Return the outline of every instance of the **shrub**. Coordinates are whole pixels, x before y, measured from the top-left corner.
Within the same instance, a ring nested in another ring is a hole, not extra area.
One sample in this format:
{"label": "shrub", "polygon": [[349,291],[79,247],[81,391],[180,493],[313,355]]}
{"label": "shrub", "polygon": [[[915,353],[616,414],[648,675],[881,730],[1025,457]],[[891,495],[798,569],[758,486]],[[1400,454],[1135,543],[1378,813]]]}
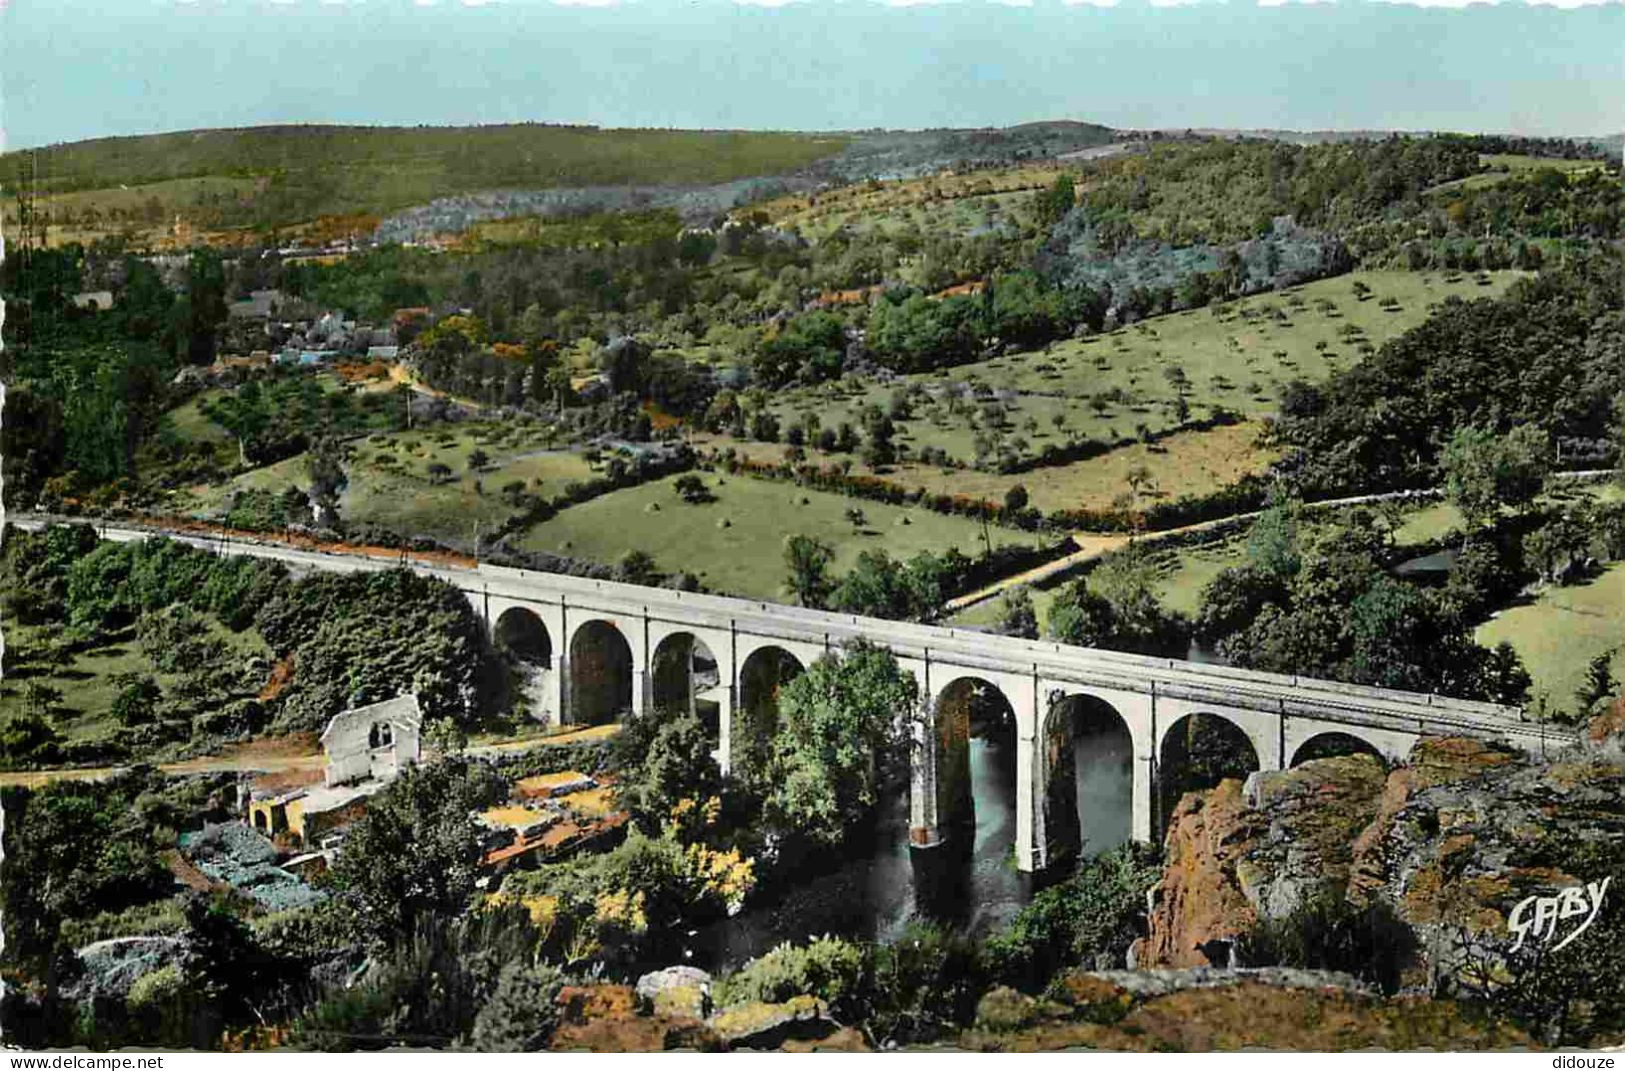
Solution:
{"label": "shrub", "polygon": [[131,1032],[140,1039],[154,1043],[186,1047],[210,1039],[193,1037],[197,997],[178,965],[171,963],[139,977],[131,987],[126,998],[126,1008],[130,1021]]}
{"label": "shrub", "polygon": [[866,1027],[873,1044],[926,1040],[943,1030],[966,1024],[973,1018],[979,993],[984,985],[984,968],[979,948],[972,939],[929,925],[911,925],[899,939],[874,950]]}
{"label": "shrub", "polygon": [[558,1017],[556,999],[563,982],[561,971],[549,964],[514,962],[504,968],[489,999],[476,1015],[468,1042],[469,1047],[482,1052],[531,1052],[543,1048],[557,1025]]}
{"label": "shrub", "polygon": [[1236,955],[1247,966],[1273,965],[1347,972],[1392,994],[1399,988],[1401,972],[1416,955],[1417,941],[1409,926],[1401,920],[1386,901],[1375,899],[1363,908],[1352,906],[1342,895],[1328,890],[1305,901],[1287,916],[1262,921],[1239,942]]}
{"label": "shrub", "polygon": [[1145,893],[1160,876],[1157,853],[1145,845],[1129,844],[1083,861],[1073,875],[1061,883],[1038,893],[1005,928],[987,939],[990,973],[999,981],[1036,994],[1060,968],[1077,965],[1092,969],[1109,969],[1123,966],[1128,946],[1138,935],[1145,904]]}
{"label": "shrub", "polygon": [[855,943],[826,935],[799,947],[787,942],[751,962],[739,971],[722,979],[717,985],[715,999],[720,1007],[753,1002],[779,1003],[799,995],[812,995],[824,1000],[838,1016],[851,1011],[863,988],[866,963],[863,948]]}

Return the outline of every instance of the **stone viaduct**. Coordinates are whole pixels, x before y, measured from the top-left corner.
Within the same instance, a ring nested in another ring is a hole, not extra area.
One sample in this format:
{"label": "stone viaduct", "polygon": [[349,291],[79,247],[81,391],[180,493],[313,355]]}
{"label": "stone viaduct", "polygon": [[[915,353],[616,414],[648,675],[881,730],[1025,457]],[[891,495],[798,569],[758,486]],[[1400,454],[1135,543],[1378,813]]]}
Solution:
{"label": "stone viaduct", "polygon": [[[924,709],[912,726],[911,840],[920,847],[938,844],[947,832],[953,760],[989,710],[1013,736],[1015,755],[1016,858],[1021,871],[1041,870],[1058,841],[1054,824],[1076,821],[1061,811],[1077,799],[1055,783],[1083,740],[1119,739],[1133,789],[1129,835],[1143,841],[1155,835],[1159,767],[1185,746],[1188,729],[1228,732],[1257,769],[1283,769],[1329,745],[1334,751],[1368,750],[1390,761],[1401,760],[1420,737],[1432,735],[1498,737],[1531,751],[1571,744],[1573,735],[1521,722],[1515,710],[1488,704],[998,636],[944,627],[892,622],[772,604],[482,565],[477,572],[433,570],[467,594],[499,643],[529,667],[532,715],[553,724],[597,723],[656,709],[695,709],[714,726],[723,770],[750,753],[748,734],[759,735],[774,716],[777,687],[820,658],[859,638],[887,647],[917,682]],[[1091,720],[1105,731],[1085,737],[1076,730]]]}
{"label": "stone viaduct", "polygon": [[[861,638],[887,647],[917,682],[922,708],[911,720],[910,838],[924,848],[953,836],[956,808],[969,793],[966,757],[971,737],[999,737],[1003,755],[1013,751],[1017,865],[1035,872],[1078,842],[1079,827],[1102,798],[1072,774],[1108,750],[1117,766],[1111,792],[1131,794],[1126,820],[1110,839],[1151,840],[1173,799],[1163,797],[1176,769],[1211,756],[1218,738],[1252,770],[1284,769],[1317,754],[1364,750],[1397,761],[1423,736],[1456,735],[1503,739],[1527,751],[1556,750],[1576,743],[1574,732],[1520,721],[1518,711],[1489,704],[1013,638],[953,628],[885,621],[773,604],[484,565],[471,569],[293,549],[284,545],[163,533],[213,551],[278,559],[297,570],[370,571],[402,564],[452,584],[467,596],[497,644],[519,663],[530,716],[554,725],[598,724],[654,710],[689,709],[700,715],[717,741],[716,757],[725,771],[756,758],[777,714],[778,688],[823,656]],[[157,534],[147,529],[103,529],[103,537],[123,541]]]}

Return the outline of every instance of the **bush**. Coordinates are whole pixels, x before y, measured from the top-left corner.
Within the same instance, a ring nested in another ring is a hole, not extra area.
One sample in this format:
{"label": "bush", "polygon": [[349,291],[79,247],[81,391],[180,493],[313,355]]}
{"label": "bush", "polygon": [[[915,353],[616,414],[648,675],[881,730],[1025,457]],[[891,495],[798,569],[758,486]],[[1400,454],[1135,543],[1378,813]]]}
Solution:
{"label": "bush", "polygon": [[[486,1038],[516,1042],[527,1041],[549,1025],[544,1021],[551,1003],[521,1015],[513,1005],[523,996],[540,994],[554,984],[546,968],[530,966],[539,935],[523,909],[484,910],[455,920],[434,916],[419,919],[411,937],[386,954],[371,959],[358,982],[325,992],[292,1023],[291,1048],[337,1051],[380,1049],[393,1045],[451,1047],[471,1035],[483,1015]],[[496,997],[509,970],[533,972],[530,977],[511,978],[500,1002]]]}
{"label": "bush", "polygon": [[986,940],[990,974],[999,981],[1031,993],[1039,993],[1059,969],[1078,965],[1090,969],[1112,969],[1124,966],[1128,945],[1139,935],[1147,891],[1161,875],[1157,851],[1143,844],[1128,844],[1080,863],[1075,873],[1063,882],[1037,893],[1006,927]]}
{"label": "bush", "polygon": [[811,995],[824,1000],[838,1018],[853,1011],[863,989],[866,961],[865,950],[855,943],[826,935],[799,947],[787,942],[751,962],[739,971],[722,979],[715,989],[716,1004],[723,1007],[752,1002],[779,1003],[799,995]]}
{"label": "bush", "polygon": [[514,962],[504,968],[488,1001],[477,1013],[467,1045],[481,1052],[536,1052],[545,1046],[557,1024],[558,1014],[556,999],[564,980],[561,972],[550,964]]}
{"label": "bush", "polygon": [[171,963],[140,976],[131,987],[126,998],[126,1009],[129,1017],[131,1033],[143,1041],[186,1048],[202,1040],[193,1036],[197,997],[177,964]]}
{"label": "bush", "polygon": [[1343,971],[1393,994],[1399,988],[1401,972],[1414,958],[1418,949],[1414,933],[1386,901],[1375,899],[1363,908],[1352,906],[1341,894],[1328,890],[1307,900],[1287,916],[1262,921],[1239,942],[1236,955],[1245,966],[1276,966]]}
{"label": "bush", "polygon": [[869,1010],[864,1022],[873,1044],[927,1040],[945,1029],[966,1024],[973,1018],[979,993],[985,984],[981,951],[973,940],[931,925],[911,925],[899,939],[875,949],[869,989]]}

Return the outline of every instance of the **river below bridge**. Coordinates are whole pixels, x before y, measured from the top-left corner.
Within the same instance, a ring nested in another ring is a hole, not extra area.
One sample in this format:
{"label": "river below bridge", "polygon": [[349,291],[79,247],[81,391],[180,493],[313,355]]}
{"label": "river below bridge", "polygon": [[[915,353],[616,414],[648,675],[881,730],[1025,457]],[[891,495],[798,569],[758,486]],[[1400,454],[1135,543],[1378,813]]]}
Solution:
{"label": "river below bridge", "polygon": [[[1030,898],[1035,879],[1015,869],[1015,750],[1014,739],[971,739],[969,765],[975,812],[975,834],[966,851],[967,832],[935,849],[912,849],[908,843],[909,811],[906,789],[886,798],[869,847],[855,851],[827,870],[786,881],[775,897],[695,932],[688,943],[689,961],[714,972],[734,969],[786,941],[800,943],[825,934],[882,943],[898,938],[913,920],[929,920],[962,933],[981,937],[1005,925]],[[1128,786],[1120,755],[1080,763],[1079,776],[1085,836],[1089,842],[1106,848],[1128,831]]]}

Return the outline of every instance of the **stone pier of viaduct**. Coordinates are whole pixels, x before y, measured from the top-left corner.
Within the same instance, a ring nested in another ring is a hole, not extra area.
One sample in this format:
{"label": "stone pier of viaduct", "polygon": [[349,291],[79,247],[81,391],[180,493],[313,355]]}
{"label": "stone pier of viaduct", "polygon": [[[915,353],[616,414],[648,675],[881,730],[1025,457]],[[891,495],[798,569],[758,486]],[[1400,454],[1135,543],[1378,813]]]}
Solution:
{"label": "stone pier of viaduct", "polygon": [[1459,735],[1502,738],[1527,750],[1555,749],[1573,742],[1573,735],[1522,722],[1515,710],[1494,705],[991,635],[979,632],[857,617],[779,605],[481,565],[477,572],[435,571],[465,592],[500,644],[530,668],[531,715],[554,724],[593,723],[658,709],[708,708],[724,770],[743,753],[741,733],[772,717],[777,685],[850,641],[866,639],[889,649],[918,684],[924,708],[912,723],[911,839],[920,846],[936,844],[946,831],[946,796],[938,782],[946,753],[963,744],[968,718],[949,714],[957,698],[974,691],[983,707],[998,709],[1014,725],[1017,858],[1021,871],[1035,871],[1046,864],[1054,768],[1077,758],[1066,753],[1070,719],[1105,719],[1131,757],[1131,836],[1142,841],[1153,836],[1159,765],[1191,717],[1203,715],[1232,727],[1251,749],[1257,769],[1285,769],[1333,739],[1397,762],[1422,736]]}
{"label": "stone pier of viaduct", "polygon": [[756,757],[776,715],[777,688],[820,658],[860,638],[888,648],[915,679],[924,708],[912,718],[911,841],[929,847],[951,835],[950,812],[965,793],[967,737],[991,727],[1014,754],[1015,856],[1022,871],[1041,870],[1064,840],[1060,827],[1088,809],[1069,775],[1105,743],[1117,758],[1118,784],[1132,795],[1125,837],[1147,841],[1158,831],[1159,790],[1173,781],[1158,774],[1193,756],[1216,735],[1228,735],[1232,749],[1251,752],[1251,769],[1283,769],[1329,748],[1367,750],[1391,762],[1401,760],[1423,736],[1459,735],[1499,739],[1536,753],[1574,745],[1574,732],[1521,721],[1516,710],[1480,703],[991,635],[974,631],[863,618],[780,605],[483,565],[476,569],[446,568],[353,555],[309,552],[266,542],[223,541],[139,529],[106,529],[103,537],[123,541],[161,534],[216,551],[275,559],[299,570],[369,571],[403,564],[452,584],[466,595],[499,646],[519,665],[530,716],[555,725],[602,723],[658,710],[693,709],[715,733],[718,761],[726,769]]}

